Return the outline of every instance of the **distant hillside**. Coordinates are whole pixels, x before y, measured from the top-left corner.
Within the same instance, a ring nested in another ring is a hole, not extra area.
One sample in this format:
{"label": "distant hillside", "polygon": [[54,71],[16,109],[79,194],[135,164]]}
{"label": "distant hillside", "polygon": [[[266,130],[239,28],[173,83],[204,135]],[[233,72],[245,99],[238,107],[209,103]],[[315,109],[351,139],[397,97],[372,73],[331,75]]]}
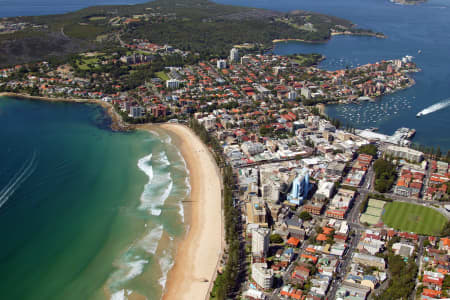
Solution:
{"label": "distant hillside", "polygon": [[361,34],[376,35],[369,30],[356,28],[351,22],[340,18],[299,10],[287,14],[269,10],[217,4],[206,0],[158,0],[153,2],[135,5],[113,6],[96,6],[65,14],[45,16],[12,18],[0,22],[23,23],[25,29],[13,33],[3,32],[0,36],[0,66],[45,59],[54,56],[62,56],[94,48],[99,49],[128,42],[137,38],[146,39],[158,44],[168,44],[187,51],[197,52],[205,56],[224,56],[234,44],[253,43],[263,48],[270,47],[274,39],[298,39],[310,42],[322,42],[328,40],[332,33]]}

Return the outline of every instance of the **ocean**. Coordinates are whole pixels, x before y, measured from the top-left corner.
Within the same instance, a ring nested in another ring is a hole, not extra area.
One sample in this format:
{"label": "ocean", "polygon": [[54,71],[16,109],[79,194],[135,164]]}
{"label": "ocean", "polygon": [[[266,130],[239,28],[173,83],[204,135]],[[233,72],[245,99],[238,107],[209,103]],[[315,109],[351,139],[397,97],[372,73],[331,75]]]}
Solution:
{"label": "ocean", "polygon": [[113,132],[109,129],[110,119],[100,107],[93,105],[69,103],[53,103],[7,98],[0,98],[0,235],[2,239],[0,250],[0,287],[2,299],[123,299],[133,294],[143,295],[149,299],[159,299],[166,281],[167,273],[173,264],[176,246],[185,233],[185,226],[183,201],[189,194],[190,190],[186,165],[178,149],[172,144],[170,136],[160,131],[152,134],[147,132]]}
{"label": "ocean", "polygon": [[285,11],[300,9],[323,13],[345,18],[362,27],[385,33],[388,39],[380,39],[372,37],[340,36],[333,37],[330,42],[321,44],[312,44],[297,42],[278,43],[273,53],[284,55],[296,53],[322,53],[328,58],[322,62],[319,67],[332,70],[372,63],[385,59],[395,59],[410,55],[414,56],[414,61],[423,71],[412,75],[417,84],[411,88],[383,97],[376,102],[357,104],[327,106],[326,113],[333,118],[339,118],[343,123],[358,128],[378,127],[381,133],[391,134],[400,127],[416,128],[417,132],[412,142],[435,147],[440,146],[441,150],[450,150],[450,106],[438,105],[443,108],[418,119],[416,114],[435,104],[444,103],[450,98],[450,61],[449,57],[450,41],[450,3],[446,0],[431,0],[426,3],[415,6],[404,6],[392,3],[387,0],[304,0],[300,1],[288,0],[271,1],[267,0],[217,0],[218,3],[250,6]]}

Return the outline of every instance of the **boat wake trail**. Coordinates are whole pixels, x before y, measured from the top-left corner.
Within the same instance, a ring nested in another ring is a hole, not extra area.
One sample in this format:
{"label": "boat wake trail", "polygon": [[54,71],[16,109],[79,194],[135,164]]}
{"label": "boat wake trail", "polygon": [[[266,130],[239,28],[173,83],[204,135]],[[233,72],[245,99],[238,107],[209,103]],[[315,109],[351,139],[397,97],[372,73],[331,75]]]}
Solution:
{"label": "boat wake trail", "polygon": [[7,184],[0,192],[0,209],[4,205],[15,191],[19,188],[21,184],[29,178],[36,169],[37,163],[37,154],[35,150],[31,157],[27,160],[24,163],[19,170],[11,179]]}
{"label": "boat wake trail", "polygon": [[432,105],[424,109],[417,114],[418,118],[420,116],[428,115],[429,114],[445,108],[449,106],[450,106],[450,98],[448,98],[448,99]]}

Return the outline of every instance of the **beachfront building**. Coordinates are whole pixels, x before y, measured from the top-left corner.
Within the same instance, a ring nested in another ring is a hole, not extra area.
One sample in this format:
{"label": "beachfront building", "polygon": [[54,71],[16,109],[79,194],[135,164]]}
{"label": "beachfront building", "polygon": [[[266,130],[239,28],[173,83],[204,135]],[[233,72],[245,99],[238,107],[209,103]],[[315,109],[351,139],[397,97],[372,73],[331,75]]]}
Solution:
{"label": "beachfront building", "polygon": [[259,287],[263,289],[269,289],[272,287],[273,281],[273,270],[267,268],[267,264],[265,263],[256,263],[252,264],[252,278]]}
{"label": "beachfront building", "polygon": [[144,108],[139,106],[134,106],[130,107],[130,112],[129,116],[133,118],[138,118],[143,116],[144,112]]}
{"label": "beachfront building", "polygon": [[258,228],[252,232],[252,255],[255,257],[265,257],[269,248],[269,238],[270,230],[266,228]]}
{"label": "beachfront building", "polygon": [[157,118],[160,117],[165,117],[167,114],[167,107],[165,105],[159,104],[158,105],[152,106],[150,109],[151,115]]}
{"label": "beachfront building", "polygon": [[258,224],[263,227],[268,227],[267,212],[265,202],[261,199],[257,197],[252,197],[251,201],[246,205],[247,218],[247,222],[253,224]]}
{"label": "beachfront building", "polygon": [[256,143],[249,141],[242,143],[241,148],[244,154],[248,155],[246,156],[251,156],[256,155],[260,153],[264,152],[265,148],[264,147],[261,143]]}
{"label": "beachfront building", "polygon": [[308,195],[310,187],[309,180],[309,173],[308,169],[304,168],[297,176],[293,181],[291,193],[288,196],[288,201],[293,204],[297,205],[301,205]]}
{"label": "beachfront building", "polygon": [[401,147],[392,145],[388,146],[385,152],[385,154],[393,157],[406,159],[406,160],[414,162],[421,162],[423,158],[423,153],[419,151],[405,147]]}
{"label": "beachfront building", "polygon": [[215,128],[214,127],[216,126],[216,117],[213,115],[209,115],[203,118],[200,118],[199,117],[198,122],[204,126],[206,130],[210,130]]}

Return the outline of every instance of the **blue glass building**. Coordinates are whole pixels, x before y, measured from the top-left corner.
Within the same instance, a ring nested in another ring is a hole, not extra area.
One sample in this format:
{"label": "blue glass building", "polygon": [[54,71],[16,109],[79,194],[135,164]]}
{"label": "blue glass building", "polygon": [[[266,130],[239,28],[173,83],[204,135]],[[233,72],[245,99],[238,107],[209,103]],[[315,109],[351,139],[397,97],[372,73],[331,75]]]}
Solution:
{"label": "blue glass building", "polygon": [[309,170],[305,168],[304,168],[293,181],[291,193],[288,195],[287,199],[290,203],[298,205],[302,205],[304,200],[307,198],[310,189],[309,178]]}

